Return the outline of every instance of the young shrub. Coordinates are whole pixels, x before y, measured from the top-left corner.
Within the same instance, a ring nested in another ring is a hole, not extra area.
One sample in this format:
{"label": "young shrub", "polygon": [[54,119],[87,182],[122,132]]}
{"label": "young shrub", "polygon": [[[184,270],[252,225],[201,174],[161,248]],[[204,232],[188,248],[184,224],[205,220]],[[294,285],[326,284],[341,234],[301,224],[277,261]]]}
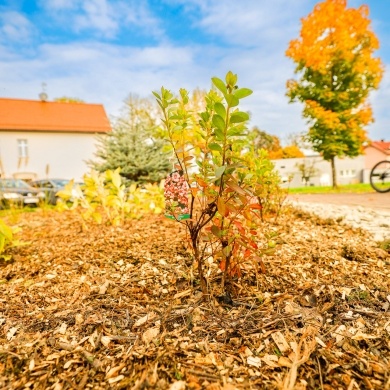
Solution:
{"label": "young shrub", "polygon": [[[237,87],[237,77],[232,72],[228,72],[224,81],[216,77],[212,78],[214,88],[205,97],[205,111],[197,113],[191,110],[187,91],[180,88],[179,99],[162,86],[160,93],[153,92],[162,111],[165,134],[170,143],[175,157],[177,174],[185,180],[188,193],[188,203],[183,195],[183,185],[176,195],[173,188],[167,188],[172,195],[167,202],[167,215],[185,225],[188,231],[194,258],[197,265],[201,288],[204,295],[208,292],[205,270],[205,264],[208,259],[217,259],[222,273],[221,288],[225,288],[226,281],[233,275],[240,276],[243,263],[254,262],[255,266],[264,271],[262,256],[273,251],[274,243],[271,239],[264,236],[259,228],[261,224],[263,204],[266,197],[265,180],[270,191],[277,187],[277,181],[269,163],[262,160],[264,167],[256,165],[247,142],[247,129],[248,113],[238,110],[239,101],[253,93],[250,89]],[[182,182],[177,177],[176,182]]]}
{"label": "young shrub", "polygon": [[5,251],[10,248],[22,245],[22,244],[19,240],[15,239],[15,234],[18,230],[19,229],[14,229],[6,224],[1,218],[0,221],[0,259],[2,259],[6,261],[10,260],[11,256],[5,254]]}
{"label": "young shrub", "polygon": [[245,159],[247,162],[247,168],[249,172],[245,177],[246,184],[251,187],[254,195],[255,195],[260,206],[259,211],[261,221],[264,222],[271,217],[276,221],[279,216],[283,204],[289,191],[280,187],[280,177],[277,171],[275,171],[273,163],[268,159],[268,152],[263,149],[257,150],[251,149],[245,155]]}
{"label": "young shrub", "polygon": [[156,184],[147,183],[142,187],[138,187],[133,183],[128,189],[127,198],[127,202],[129,205],[129,211],[127,217],[134,219],[138,219],[148,214],[161,214],[164,210],[164,198],[163,191],[162,187]]}
{"label": "young shrub", "polygon": [[[110,170],[100,173],[96,171],[91,171],[90,175],[84,175],[83,179],[85,184],[82,191],[79,187],[75,188],[72,181],[64,189],[57,194],[63,201],[58,206],[60,210],[79,210],[83,221],[88,221],[92,220],[99,224],[104,223],[112,225],[121,225],[126,218],[138,218],[148,213],[161,213],[163,209],[163,196],[162,189],[156,185],[146,184],[143,189],[138,187],[134,184],[127,188],[122,182],[122,178],[120,175],[120,167],[114,171]],[[87,228],[87,226],[84,222],[82,227]]]}

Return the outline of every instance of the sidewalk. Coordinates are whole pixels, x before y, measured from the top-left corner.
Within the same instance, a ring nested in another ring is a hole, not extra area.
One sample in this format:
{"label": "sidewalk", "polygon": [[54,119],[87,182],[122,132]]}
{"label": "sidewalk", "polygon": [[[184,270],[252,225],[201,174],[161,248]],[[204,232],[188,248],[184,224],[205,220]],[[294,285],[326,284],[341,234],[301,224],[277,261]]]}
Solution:
{"label": "sidewalk", "polygon": [[355,228],[361,228],[371,233],[375,241],[380,242],[390,238],[390,193],[382,194],[375,193],[373,194],[321,194],[289,195],[287,200],[297,207],[317,215],[322,218],[341,219],[340,224],[346,224]]}
{"label": "sidewalk", "polygon": [[371,209],[381,211],[381,210],[390,211],[390,193],[375,193],[351,194],[346,194],[342,193],[338,194],[290,194],[288,197],[289,200],[300,202],[315,203],[329,204],[349,206],[358,206],[367,207]]}

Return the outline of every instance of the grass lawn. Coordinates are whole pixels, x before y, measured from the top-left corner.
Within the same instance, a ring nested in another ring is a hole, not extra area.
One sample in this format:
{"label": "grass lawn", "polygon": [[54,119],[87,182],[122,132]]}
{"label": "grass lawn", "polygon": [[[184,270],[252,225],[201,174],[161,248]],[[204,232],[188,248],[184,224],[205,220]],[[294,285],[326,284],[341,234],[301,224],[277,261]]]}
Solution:
{"label": "grass lawn", "polygon": [[301,194],[327,193],[366,193],[375,192],[370,184],[362,183],[355,184],[345,185],[341,185],[336,189],[334,189],[330,186],[320,186],[314,187],[306,186],[308,187],[290,188],[288,192],[292,194],[296,194],[303,193]]}

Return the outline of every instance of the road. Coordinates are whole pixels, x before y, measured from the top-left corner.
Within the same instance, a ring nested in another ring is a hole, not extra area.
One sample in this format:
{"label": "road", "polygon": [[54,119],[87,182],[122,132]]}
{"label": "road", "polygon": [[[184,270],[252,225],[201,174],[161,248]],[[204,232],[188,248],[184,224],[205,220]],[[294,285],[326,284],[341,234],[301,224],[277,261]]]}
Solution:
{"label": "road", "polygon": [[347,194],[341,193],[339,194],[290,194],[287,198],[295,201],[302,202],[330,204],[341,205],[354,207],[358,206],[370,208],[379,211],[383,210],[386,211],[390,211],[390,193],[379,193]]}

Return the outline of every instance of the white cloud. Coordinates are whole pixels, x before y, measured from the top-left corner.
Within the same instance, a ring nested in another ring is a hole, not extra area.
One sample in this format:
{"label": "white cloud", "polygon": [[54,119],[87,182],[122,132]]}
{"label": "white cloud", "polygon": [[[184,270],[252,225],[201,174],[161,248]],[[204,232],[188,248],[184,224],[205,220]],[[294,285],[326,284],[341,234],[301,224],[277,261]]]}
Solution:
{"label": "white cloud", "polygon": [[[288,41],[299,34],[299,18],[309,12],[302,9],[304,3],[308,6],[307,0],[297,0],[292,7],[291,1],[240,1],[226,0],[219,2],[208,0],[165,0],[166,4],[173,3],[185,7],[192,20],[211,40],[207,43],[181,46],[168,40],[163,30],[163,24],[144,1],[111,1],[94,0],[76,1],[48,0],[46,4],[53,9],[64,9],[66,23],[71,26],[78,11],[84,18],[77,27],[83,31],[90,29],[104,35],[121,34],[128,25],[137,26],[147,35],[159,37],[157,45],[141,47],[107,44],[92,40],[65,44],[50,44],[32,45],[30,52],[21,54],[0,42],[0,96],[17,98],[36,99],[41,89],[41,83],[46,82],[49,99],[66,95],[82,99],[87,102],[104,104],[108,114],[114,115],[118,114],[124,100],[130,93],[146,96],[163,86],[176,92],[182,87],[191,90],[197,87],[209,89],[211,85],[210,78],[214,76],[223,77],[229,69],[239,75],[239,85],[253,89],[255,93],[242,101],[242,108],[251,112],[251,124],[281,137],[304,130],[306,126],[301,117],[301,105],[289,104],[285,92],[285,82],[293,77],[294,64],[283,55]],[[370,128],[370,138],[389,138],[390,118],[390,76],[387,72],[379,90],[371,98],[376,121]],[[212,37],[224,40],[228,45],[217,45]]]}
{"label": "white cloud", "polygon": [[145,1],[135,1],[131,6],[124,2],[117,5],[118,12],[124,15],[124,19],[125,23],[136,26],[147,35],[157,37],[161,40],[165,37],[165,33],[160,20],[157,15],[156,17]]}
{"label": "white cloud", "polygon": [[21,44],[22,43],[27,43],[30,41],[35,30],[33,25],[30,22],[23,14],[13,11],[6,12],[0,12],[0,42],[5,42],[10,41]]}
{"label": "white cloud", "polygon": [[119,24],[116,16],[118,15],[108,1],[104,0],[89,0],[82,3],[82,9],[85,13],[75,15],[75,22],[74,26],[77,31],[80,31],[86,29],[93,29],[99,31],[104,35],[108,37],[112,37],[116,35],[119,29]]}
{"label": "white cloud", "polygon": [[57,12],[62,10],[73,9],[77,8],[78,4],[80,4],[80,0],[39,0],[38,3],[40,6],[49,10],[55,11]]}
{"label": "white cloud", "polygon": [[106,0],[49,0],[40,2],[41,7],[49,13],[51,17],[64,27],[72,29],[78,33],[93,32],[98,36],[108,38],[115,38],[125,29],[129,27],[137,27],[140,32],[148,36],[158,37],[163,38],[163,29],[161,28],[159,19],[154,16],[146,1]]}
{"label": "white cloud", "polygon": [[263,46],[271,46],[281,40],[291,39],[292,30],[298,32],[299,20],[303,13],[302,9],[305,4],[307,7],[307,1],[301,0],[295,0],[294,2],[283,0],[259,0],[255,2],[252,0],[226,0],[218,2],[211,0],[164,0],[169,4],[181,4],[189,15],[193,15],[193,24],[209,33],[224,39],[229,43],[244,46],[262,45]]}
{"label": "white cloud", "polygon": [[[152,90],[159,89],[162,84],[170,88],[177,89],[182,86],[181,82],[185,79],[190,69],[196,70],[196,66],[193,62],[193,54],[189,48],[177,48],[170,46],[160,46],[145,48],[125,48],[118,46],[103,44],[78,43],[66,45],[44,45],[38,48],[37,55],[29,60],[21,58],[11,58],[7,61],[0,61],[0,96],[35,99],[39,94],[42,82],[47,82],[47,90],[50,99],[64,95],[76,97],[92,103],[103,103],[110,114],[116,114],[121,107],[123,101],[129,93],[136,93],[142,96],[150,95]],[[0,47],[0,58],[4,58],[7,52]]]}

